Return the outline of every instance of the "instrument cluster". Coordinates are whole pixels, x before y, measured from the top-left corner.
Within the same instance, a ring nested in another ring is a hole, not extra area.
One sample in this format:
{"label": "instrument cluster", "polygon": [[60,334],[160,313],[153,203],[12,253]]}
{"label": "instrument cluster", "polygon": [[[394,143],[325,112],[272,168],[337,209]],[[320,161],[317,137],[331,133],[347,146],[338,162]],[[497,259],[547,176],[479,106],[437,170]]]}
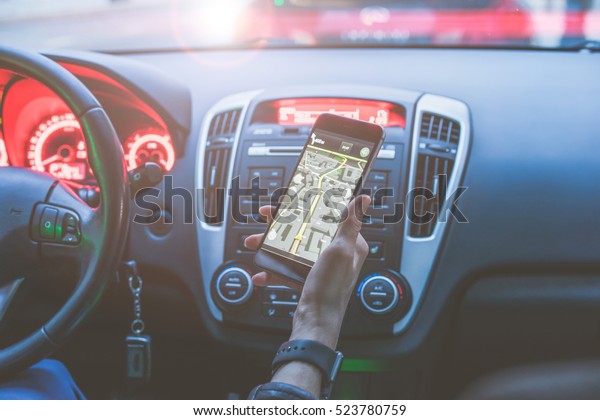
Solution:
{"label": "instrument cluster", "polygon": [[[72,181],[93,182],[94,178],[92,171],[88,164],[86,145],[79,123],[72,113],[65,113],[50,116],[41,121],[35,128],[25,143],[25,166],[36,171],[48,173],[59,179],[63,179]],[[171,170],[175,161],[175,151],[169,134],[157,127],[149,127],[133,131],[126,139],[123,145],[128,170],[132,170],[148,162],[155,162],[166,172]]]}
{"label": "instrument cluster", "polygon": [[[2,135],[0,139],[0,166],[20,166],[47,173],[57,178],[84,185],[95,185],[96,181],[92,170],[88,162],[88,153],[84,136],[79,121],[62,100],[53,92],[44,86],[32,80],[22,79],[5,88],[2,112]],[[99,98],[108,114],[122,143],[128,170],[132,170],[150,162],[157,163],[166,173],[172,169],[176,160],[176,152],[171,136],[165,123],[156,113],[132,105],[115,98],[103,98],[101,94]]]}

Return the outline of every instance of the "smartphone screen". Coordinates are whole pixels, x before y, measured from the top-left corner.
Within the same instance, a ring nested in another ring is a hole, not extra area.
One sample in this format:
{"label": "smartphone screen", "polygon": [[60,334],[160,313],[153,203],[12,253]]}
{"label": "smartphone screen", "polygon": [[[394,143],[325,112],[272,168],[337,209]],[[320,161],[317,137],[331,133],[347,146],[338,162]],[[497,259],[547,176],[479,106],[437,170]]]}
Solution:
{"label": "smartphone screen", "polygon": [[279,206],[277,213],[266,234],[261,249],[298,263],[311,267],[334,238],[344,210],[350,202],[359,183],[374,154],[378,151],[378,144],[372,141],[363,140],[323,129],[316,125],[311,133],[298,165],[292,176],[288,189]]}

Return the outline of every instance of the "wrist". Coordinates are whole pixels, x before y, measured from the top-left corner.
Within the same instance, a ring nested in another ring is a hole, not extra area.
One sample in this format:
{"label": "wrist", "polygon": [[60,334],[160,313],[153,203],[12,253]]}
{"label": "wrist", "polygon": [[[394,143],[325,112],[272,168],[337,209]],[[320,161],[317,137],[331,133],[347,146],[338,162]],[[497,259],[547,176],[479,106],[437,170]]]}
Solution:
{"label": "wrist", "polygon": [[326,313],[314,311],[308,311],[304,309],[300,305],[294,316],[292,332],[289,340],[304,339],[318,341],[334,350],[336,349],[343,318],[337,313],[326,314]]}
{"label": "wrist", "polygon": [[311,389],[320,389],[319,395],[325,399],[329,398],[334,383],[341,366],[343,360],[343,356],[341,352],[333,350],[330,346],[314,340],[302,339],[294,339],[281,344],[277,351],[274,359],[272,363],[272,369],[274,372],[273,381],[280,380],[281,377],[288,378],[293,375],[297,376],[303,371],[304,379],[298,381],[299,383],[312,384]]}

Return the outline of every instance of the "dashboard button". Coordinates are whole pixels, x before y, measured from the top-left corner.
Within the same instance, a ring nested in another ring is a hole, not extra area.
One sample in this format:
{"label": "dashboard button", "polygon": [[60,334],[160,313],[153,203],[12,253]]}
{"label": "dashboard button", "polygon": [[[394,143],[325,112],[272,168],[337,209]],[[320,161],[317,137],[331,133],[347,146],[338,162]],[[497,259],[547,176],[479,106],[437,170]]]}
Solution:
{"label": "dashboard button", "polygon": [[364,280],[359,289],[359,297],[365,309],[371,313],[381,315],[389,313],[397,306],[399,298],[399,293],[396,284],[389,278],[383,275],[374,275]]}
{"label": "dashboard button", "polygon": [[247,271],[239,267],[234,266],[226,269],[217,277],[216,284],[216,290],[219,297],[224,303],[232,305],[238,305],[242,304],[248,300],[252,294],[253,286],[250,275]]}
{"label": "dashboard button", "polygon": [[264,167],[260,168],[254,168],[250,170],[250,178],[258,177],[262,179],[271,179],[269,178],[281,179],[283,176],[283,169],[279,167]]}
{"label": "dashboard button", "polygon": [[48,207],[43,210],[40,220],[40,236],[45,239],[54,239],[56,234],[56,227],[58,214],[58,210],[53,208]]}
{"label": "dashboard button", "polygon": [[378,154],[377,158],[380,159],[391,159],[391,160],[395,159],[395,154],[396,156],[395,149],[381,149]]}
{"label": "dashboard button", "polygon": [[242,198],[241,200],[240,198],[239,206],[240,206],[239,210],[242,215],[245,215],[252,214],[253,208],[253,200],[249,198]]}
{"label": "dashboard button", "polygon": [[270,179],[269,180],[265,180],[261,183],[263,184],[262,186],[267,188],[270,189],[274,189],[279,188],[282,186],[280,180]]}
{"label": "dashboard button", "polygon": [[368,258],[371,259],[382,259],[384,255],[383,251],[384,249],[384,244],[381,242],[369,242],[368,245],[369,245],[369,249]]}
{"label": "dashboard button", "polygon": [[279,317],[278,310],[277,306],[267,304],[263,304],[263,308],[262,312],[264,317],[270,318]]}
{"label": "dashboard button", "polygon": [[284,303],[295,304],[299,302],[300,292],[290,288],[286,287],[273,287],[268,286],[263,289],[263,301],[268,303],[273,302],[279,302]]}
{"label": "dashboard button", "polygon": [[379,190],[387,187],[387,185],[383,183],[379,182],[367,182],[364,187],[370,189],[372,193],[374,193]]}
{"label": "dashboard button", "polygon": [[378,171],[371,171],[371,172],[368,177],[367,180],[374,183],[378,183],[387,184],[387,174],[386,172]]}
{"label": "dashboard button", "polygon": [[371,228],[380,228],[384,227],[384,221],[381,219],[373,217],[371,217],[363,219],[363,226]]}
{"label": "dashboard button", "polygon": [[263,303],[262,309],[262,313],[264,317],[271,318],[293,318],[297,305],[293,304],[271,303]]}
{"label": "dashboard button", "polygon": [[263,298],[264,302],[285,301],[287,296],[287,289],[278,287],[267,287],[263,289]]}
{"label": "dashboard button", "polygon": [[252,146],[248,148],[248,156],[266,156],[268,151],[268,148],[264,146]]}
{"label": "dashboard button", "polygon": [[288,293],[288,300],[292,302],[299,302],[300,294],[301,293],[295,290],[289,290]]}

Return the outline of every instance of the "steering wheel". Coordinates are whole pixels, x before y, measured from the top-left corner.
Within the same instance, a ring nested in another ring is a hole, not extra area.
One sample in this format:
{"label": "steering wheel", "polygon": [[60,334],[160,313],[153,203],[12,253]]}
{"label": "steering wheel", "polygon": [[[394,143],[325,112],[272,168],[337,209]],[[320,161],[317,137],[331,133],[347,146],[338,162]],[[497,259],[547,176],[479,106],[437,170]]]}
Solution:
{"label": "steering wheel", "polygon": [[109,280],[114,274],[122,249],[129,219],[128,209],[129,195],[126,167],[122,148],[116,133],[106,113],[93,95],[77,78],[55,62],[41,55],[4,47],[0,49],[0,70],[9,71],[15,75],[37,80],[55,92],[67,105],[79,121],[86,142],[89,163],[100,187],[101,203],[97,209],[91,208],[75,195],[69,187],[51,176],[24,168],[10,167],[0,168],[0,321],[4,317],[17,291],[34,274],[44,273],[58,259],[67,258],[75,260],[79,269],[79,280],[71,296],[47,323],[27,337],[0,350],[0,376],[16,372],[32,365],[53,353],[80,324],[99,300]]}

